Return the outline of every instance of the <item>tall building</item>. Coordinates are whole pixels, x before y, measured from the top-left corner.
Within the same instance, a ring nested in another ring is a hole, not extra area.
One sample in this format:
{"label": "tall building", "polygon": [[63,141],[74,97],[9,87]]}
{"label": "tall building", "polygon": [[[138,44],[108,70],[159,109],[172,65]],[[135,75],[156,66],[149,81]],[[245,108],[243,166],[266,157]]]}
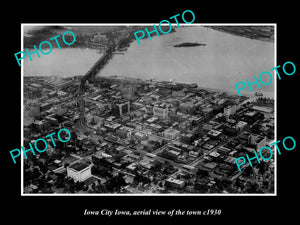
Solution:
{"label": "tall building", "polygon": [[224,115],[225,117],[229,117],[230,115],[234,115],[235,114],[237,109],[236,105],[228,105],[230,106],[226,106],[224,109]]}
{"label": "tall building", "polygon": [[195,104],[192,102],[183,102],[185,103],[181,103],[179,107],[179,111],[183,113],[189,114],[193,114],[195,111]]}
{"label": "tall building", "polygon": [[166,119],[168,116],[168,108],[165,104],[161,104],[159,105],[155,105],[153,108],[153,112],[154,116],[155,116],[161,119]]}
{"label": "tall building", "polygon": [[255,146],[255,150],[258,151],[263,147],[266,145],[266,136],[256,135],[250,134],[249,137],[248,141],[249,143],[250,144]]}
{"label": "tall building", "polygon": [[163,132],[165,138],[166,137],[168,139],[174,139],[180,135],[180,131],[179,131],[175,129],[168,129]]}
{"label": "tall building", "polygon": [[122,116],[130,113],[130,105],[129,101],[124,101],[122,102],[115,102],[111,103],[111,111],[113,115],[117,116],[122,117]]}
{"label": "tall building", "polygon": [[67,176],[73,178],[75,182],[77,181],[81,182],[87,179],[92,176],[91,173],[91,169],[92,165],[87,165],[89,164],[81,162],[77,162],[67,167]]}

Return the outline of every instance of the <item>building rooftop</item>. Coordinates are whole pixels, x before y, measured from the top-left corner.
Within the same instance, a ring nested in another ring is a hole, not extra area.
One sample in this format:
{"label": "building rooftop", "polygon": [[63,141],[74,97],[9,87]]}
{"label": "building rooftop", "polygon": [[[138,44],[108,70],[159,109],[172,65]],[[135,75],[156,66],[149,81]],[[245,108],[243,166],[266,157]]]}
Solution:
{"label": "building rooftop", "polygon": [[212,152],[208,155],[214,157],[219,157],[220,155],[220,154],[216,152]]}
{"label": "building rooftop", "polygon": [[217,164],[213,162],[208,162],[210,163],[207,163],[203,166],[210,169],[214,169],[217,165]]}
{"label": "building rooftop", "polygon": [[180,133],[180,131],[177,131],[179,130],[168,128],[170,129],[165,130],[164,133],[167,134],[174,135]]}
{"label": "building rooftop", "polygon": [[210,135],[215,137],[221,134],[221,132],[216,130],[211,130],[207,133]]}
{"label": "building rooftop", "polygon": [[257,111],[251,111],[253,112],[248,112],[243,115],[247,116],[252,117],[256,115],[257,113]]}
{"label": "building rooftop", "polygon": [[171,177],[166,180],[166,181],[180,185],[183,185],[184,183],[184,181],[173,178],[171,178]]}
{"label": "building rooftop", "polygon": [[80,171],[84,169],[89,166],[88,164],[81,162],[78,162],[74,163],[75,164],[69,166],[69,168],[71,168],[77,171]]}
{"label": "building rooftop", "polygon": [[274,110],[272,108],[260,106],[253,106],[253,108],[254,110],[266,113],[272,113]]}

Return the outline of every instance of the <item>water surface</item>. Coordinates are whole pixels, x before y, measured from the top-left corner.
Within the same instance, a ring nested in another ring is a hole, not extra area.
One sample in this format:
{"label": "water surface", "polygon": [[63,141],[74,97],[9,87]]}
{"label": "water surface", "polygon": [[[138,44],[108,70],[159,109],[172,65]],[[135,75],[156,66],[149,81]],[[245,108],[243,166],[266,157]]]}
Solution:
{"label": "water surface", "polygon": [[[187,83],[196,83],[202,87],[216,88],[236,92],[234,85],[235,83],[249,79],[250,83],[254,81],[254,74],[258,77],[261,72],[269,70],[274,67],[274,43],[251,39],[205,28],[198,26],[186,26],[176,30],[176,32],[149,39],[140,39],[141,46],[135,40],[127,50],[124,55],[118,54],[114,55],[107,65],[97,74],[101,76],[109,76],[114,75],[145,79],[170,80]],[[63,76],[84,75],[101,55],[94,49],[69,48],[61,49],[54,48],[49,55],[42,55],[38,59],[35,54],[31,63],[27,57],[25,58],[24,75],[31,75],[50,76],[48,75]],[[274,80],[271,85],[265,86],[261,85],[261,89],[257,89],[256,85],[253,86],[254,91],[259,91],[271,97],[274,92]],[[184,42],[195,42],[207,44],[206,46],[184,47],[176,48],[172,46]],[[248,88],[241,92],[250,92]],[[268,82],[267,76],[264,82]]]}

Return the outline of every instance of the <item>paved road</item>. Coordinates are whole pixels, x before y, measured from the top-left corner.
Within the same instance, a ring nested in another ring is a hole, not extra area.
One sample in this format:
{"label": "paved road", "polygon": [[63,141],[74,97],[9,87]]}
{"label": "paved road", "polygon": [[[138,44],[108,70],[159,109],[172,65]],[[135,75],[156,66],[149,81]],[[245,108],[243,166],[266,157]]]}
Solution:
{"label": "paved road", "polygon": [[[154,159],[162,163],[167,162],[174,166],[175,167],[182,169],[184,165],[184,164],[177,163],[172,160],[166,159],[166,158],[155,155],[156,156],[152,158]],[[131,148],[130,148],[133,152],[137,152],[147,157],[149,157],[147,154],[150,153],[143,150],[138,150]],[[153,157],[150,157],[151,158]]]}

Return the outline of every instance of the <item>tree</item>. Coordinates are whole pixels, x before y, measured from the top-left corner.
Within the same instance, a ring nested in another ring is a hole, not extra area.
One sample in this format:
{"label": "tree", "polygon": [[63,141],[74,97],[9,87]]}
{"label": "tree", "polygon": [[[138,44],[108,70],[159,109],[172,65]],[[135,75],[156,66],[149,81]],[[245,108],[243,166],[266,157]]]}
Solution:
{"label": "tree", "polygon": [[209,176],[209,175],[208,171],[199,169],[196,174],[196,175],[201,177],[205,177]]}
{"label": "tree", "polygon": [[200,183],[196,183],[194,186],[195,191],[199,193],[206,193],[208,190],[208,186]]}
{"label": "tree", "polygon": [[156,185],[158,184],[158,180],[155,176],[154,179],[152,181],[153,184]]}
{"label": "tree", "polygon": [[126,183],[124,179],[121,174],[117,174],[119,175],[113,177],[107,181],[106,186],[107,190],[111,192],[115,192],[114,191],[120,192],[121,187],[126,185]]}
{"label": "tree", "polygon": [[76,181],[75,184],[75,190],[78,191],[82,190],[84,185],[84,183],[82,182]]}
{"label": "tree", "polygon": [[268,188],[269,184],[265,179],[262,183],[264,187],[264,188]]}
{"label": "tree", "polygon": [[63,176],[60,174],[58,174],[57,177],[55,184],[57,188],[61,188],[64,187],[65,182]]}
{"label": "tree", "polygon": [[264,174],[266,170],[266,166],[267,166],[265,162],[263,160],[261,163],[257,165],[257,166],[259,170],[258,172],[262,174]]}
{"label": "tree", "polygon": [[123,157],[123,153],[122,155],[120,152],[117,152],[117,153],[113,155],[113,157],[115,160],[115,162],[119,163],[120,162],[122,157]]}
{"label": "tree", "polygon": [[151,182],[150,178],[149,178],[137,173],[134,178],[134,182],[141,183],[139,182],[146,183],[150,183]]}
{"label": "tree", "polygon": [[185,173],[182,177],[185,179],[190,179],[191,178],[191,174],[187,173]]}
{"label": "tree", "polygon": [[240,186],[241,188],[242,184],[239,178],[238,178],[234,181],[233,185],[239,188]]}
{"label": "tree", "polygon": [[156,141],[154,144],[154,149],[157,149],[161,147],[160,143]]}
{"label": "tree", "polygon": [[71,135],[72,139],[75,140],[77,139],[77,135],[75,131],[74,133],[72,130]]}
{"label": "tree", "polygon": [[[45,152],[40,153],[40,158],[46,159],[46,161],[49,157],[47,151],[43,151]],[[40,148],[39,147],[39,149],[40,149]]]}
{"label": "tree", "polygon": [[44,174],[48,171],[48,166],[47,168],[48,164],[47,162],[44,163],[39,166],[40,167],[40,171]]}
{"label": "tree", "polygon": [[251,176],[249,175],[253,173],[253,168],[249,166],[245,168],[244,171],[244,175],[247,176]]}
{"label": "tree", "polygon": [[257,193],[258,191],[258,184],[256,182],[252,182],[248,181],[245,183],[245,192],[248,193]]}

